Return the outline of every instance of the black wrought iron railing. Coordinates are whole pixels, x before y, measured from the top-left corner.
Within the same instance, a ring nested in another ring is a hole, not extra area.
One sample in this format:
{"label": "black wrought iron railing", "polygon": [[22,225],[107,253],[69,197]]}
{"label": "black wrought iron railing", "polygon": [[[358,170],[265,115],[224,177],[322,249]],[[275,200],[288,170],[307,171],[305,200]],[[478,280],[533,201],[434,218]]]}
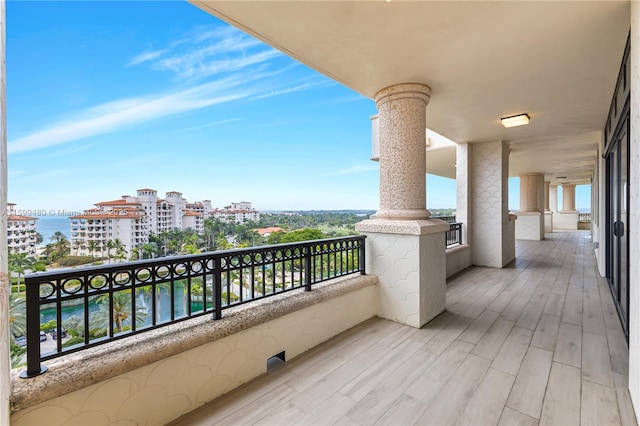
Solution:
{"label": "black wrought iron railing", "polygon": [[447,222],[452,223],[456,222],[456,216],[454,215],[450,215],[452,216],[433,216],[432,219],[436,219],[443,220]]}
{"label": "black wrought iron railing", "polygon": [[456,222],[450,224],[450,229],[446,233],[446,246],[449,247],[455,245],[462,244],[462,223]]}
{"label": "black wrought iron railing", "polygon": [[[192,255],[170,257],[69,270],[62,272],[48,272],[26,275],[27,343],[27,369],[20,377],[32,377],[47,371],[41,362],[198,316],[211,314],[213,319],[221,319],[223,309],[301,288],[311,292],[313,284],[349,274],[365,274],[365,236],[349,237],[221,251]],[[40,333],[42,328],[50,328],[49,335]]]}

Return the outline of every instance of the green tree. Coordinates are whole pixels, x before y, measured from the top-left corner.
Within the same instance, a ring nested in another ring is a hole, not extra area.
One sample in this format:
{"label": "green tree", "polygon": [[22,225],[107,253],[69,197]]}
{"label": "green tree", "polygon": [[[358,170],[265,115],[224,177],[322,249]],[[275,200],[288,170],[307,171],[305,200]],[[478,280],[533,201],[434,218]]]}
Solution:
{"label": "green tree", "polygon": [[145,254],[148,254],[149,258],[154,258],[157,254],[159,250],[156,242],[149,242],[149,243],[142,245],[141,249],[142,259],[147,258]]}
{"label": "green tree", "polygon": [[26,253],[9,253],[8,260],[8,267],[10,271],[16,273],[18,277],[17,288],[19,294],[21,285],[21,278],[24,274],[26,270],[30,270],[33,266],[35,260]]}
{"label": "green tree", "polygon": [[94,253],[100,249],[100,246],[98,242],[94,240],[90,240],[87,245],[87,247],[91,256],[95,258]]}
{"label": "green tree", "polygon": [[[110,327],[114,327],[116,333],[122,333],[131,316],[131,291],[117,291],[112,294],[113,306],[113,324],[110,323],[109,316],[109,294],[103,294],[97,298],[98,308],[92,315],[90,321],[93,327],[92,333],[98,336],[107,334]],[[139,325],[143,324],[147,316],[146,308],[136,305],[136,324]]]}
{"label": "green tree", "polygon": [[11,294],[9,297],[9,322],[10,338],[12,342],[15,342],[15,337],[26,335],[26,306],[24,297],[16,294]]}
{"label": "green tree", "polygon": [[105,245],[106,247],[107,252],[107,256],[109,259],[109,263],[111,263],[112,256],[111,251],[112,250],[117,247],[115,241],[111,240],[107,240]]}
{"label": "green tree", "polygon": [[64,238],[66,241],[66,238],[62,232],[60,231],[56,231],[50,238],[50,240],[55,242],[56,244],[63,240]]}

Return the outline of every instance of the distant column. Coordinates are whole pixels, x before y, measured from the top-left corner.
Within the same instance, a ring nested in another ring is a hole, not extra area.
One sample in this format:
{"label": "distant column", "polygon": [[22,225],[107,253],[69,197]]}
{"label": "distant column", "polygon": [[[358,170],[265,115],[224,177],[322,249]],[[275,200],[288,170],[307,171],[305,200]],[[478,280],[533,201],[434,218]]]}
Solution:
{"label": "distant column", "polygon": [[415,83],[408,83],[391,86],[381,90],[374,96],[379,113],[379,153],[380,175],[380,207],[375,216],[378,219],[407,219],[411,220],[429,219],[430,213],[426,208],[426,107],[430,99],[431,90],[428,86]]}
{"label": "distant column", "polygon": [[545,181],[544,184],[544,208],[545,212],[550,211],[550,205],[549,201],[550,195],[550,181]]}
{"label": "distant column", "polygon": [[[545,233],[549,233],[553,232],[553,213],[550,207],[550,181],[545,181],[544,184],[544,229]],[[557,194],[554,192],[555,195],[557,199]]]}
{"label": "distant column", "polygon": [[541,188],[539,188],[539,184],[543,177],[543,175],[539,173],[520,175],[520,212],[533,212],[540,211],[540,207],[538,204],[538,194]]}
{"label": "distant column", "polygon": [[515,228],[515,233],[516,239],[527,240],[540,240],[544,239],[545,225],[543,212],[545,200],[544,199],[544,175],[541,173],[528,173],[520,176],[520,208],[518,212],[518,218]]}
{"label": "distant column", "polygon": [[576,184],[571,184],[569,185],[563,185],[562,188],[563,207],[562,212],[576,212],[575,203],[575,190]]}

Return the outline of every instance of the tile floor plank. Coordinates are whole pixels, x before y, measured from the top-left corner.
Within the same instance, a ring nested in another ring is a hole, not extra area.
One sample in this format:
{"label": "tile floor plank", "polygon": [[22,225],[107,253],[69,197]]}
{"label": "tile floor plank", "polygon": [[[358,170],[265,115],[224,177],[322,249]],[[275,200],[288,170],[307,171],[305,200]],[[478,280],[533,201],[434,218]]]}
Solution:
{"label": "tile floor plank", "polygon": [[620,419],[616,393],[615,389],[585,380],[582,380],[581,407],[581,422],[585,425],[615,425],[621,423]]}
{"label": "tile floor plank", "polygon": [[540,425],[580,425],[580,410],[581,374],[580,369],[567,365],[553,361],[548,384],[544,400],[540,421]]}
{"label": "tile floor plank", "polygon": [[613,380],[609,357],[609,351],[606,337],[594,334],[583,332],[582,355],[582,378],[608,387],[613,387]]}
{"label": "tile floor plank", "polygon": [[552,352],[530,346],[519,370],[514,384],[507,401],[507,406],[533,418],[539,419],[552,361]]}
{"label": "tile floor plank", "polygon": [[531,330],[518,327],[514,327],[502,346],[492,363],[492,367],[499,370],[512,375],[517,375],[520,366],[529,346],[533,333]]}
{"label": "tile floor plank", "polygon": [[491,368],[487,372],[471,399],[469,403],[457,421],[457,425],[496,425],[499,420],[516,377]]}

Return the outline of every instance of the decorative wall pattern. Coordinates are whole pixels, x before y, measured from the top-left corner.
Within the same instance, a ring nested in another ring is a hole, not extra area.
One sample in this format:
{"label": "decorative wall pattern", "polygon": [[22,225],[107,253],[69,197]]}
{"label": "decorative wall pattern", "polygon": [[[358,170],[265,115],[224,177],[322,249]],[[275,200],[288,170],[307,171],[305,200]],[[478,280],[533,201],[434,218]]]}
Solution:
{"label": "decorative wall pattern", "polygon": [[507,184],[508,166],[508,147],[502,142],[489,142],[487,143],[478,143],[470,145],[470,213],[472,224],[470,231],[472,244],[472,254],[473,264],[481,266],[503,267],[503,240],[508,230],[507,206],[508,188]]}
{"label": "decorative wall pattern", "polygon": [[107,380],[14,413],[11,418],[11,425],[58,425],[62,424],[103,425],[155,425],[164,424],[208,402],[242,384],[266,372],[266,359],[285,350],[287,359],[292,358],[347,329],[375,315],[377,304],[377,290],[374,284],[281,317]]}
{"label": "decorative wall pattern", "polygon": [[367,270],[378,276],[378,284],[380,307],[379,316],[419,328],[444,310],[446,289],[446,267],[444,231],[433,234],[425,235],[409,235],[378,233],[367,233]]}

